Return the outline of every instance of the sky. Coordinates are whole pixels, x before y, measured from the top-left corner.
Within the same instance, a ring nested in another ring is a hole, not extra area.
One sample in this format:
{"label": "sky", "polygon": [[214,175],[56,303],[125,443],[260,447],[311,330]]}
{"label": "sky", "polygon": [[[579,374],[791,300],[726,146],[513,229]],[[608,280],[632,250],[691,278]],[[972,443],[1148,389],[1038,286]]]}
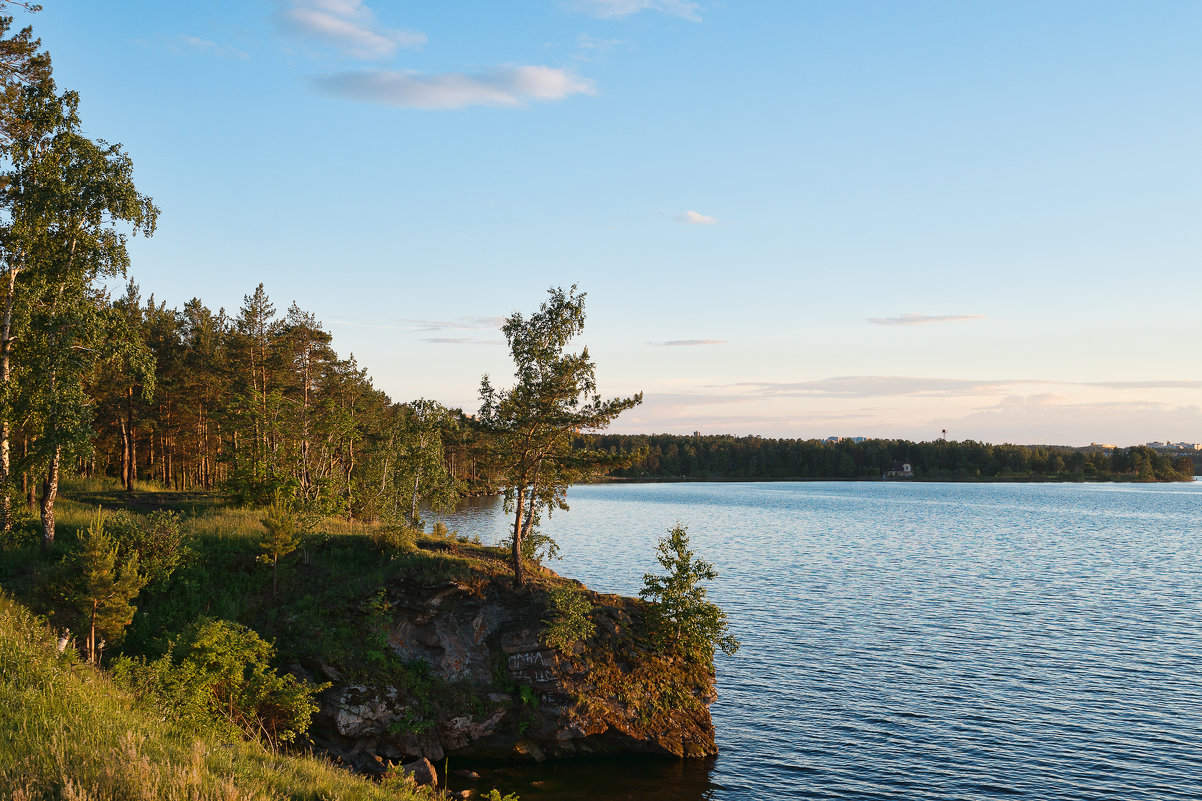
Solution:
{"label": "sky", "polygon": [[131,241],[132,274],[145,294],[179,308],[193,296],[233,313],[260,281],[281,313],[293,302],[322,320],[341,356],[352,354],[394,401],[427,397],[473,411],[482,374],[507,387],[513,372],[499,324],[508,314],[534,312],[550,287],[576,284],[587,293],[586,344],[604,396],[646,395],[610,428],[618,432],[726,433],[792,437],[865,436],[1062,444],[1202,441],[1202,371],[1198,357],[1202,189],[1202,2],[1181,1],[697,0],[210,0],[203,2],[44,0],[40,14],[9,10],[42,37],[61,87],[79,91],[86,134],[122,144],[134,162],[136,183],[162,210],[155,235]]}

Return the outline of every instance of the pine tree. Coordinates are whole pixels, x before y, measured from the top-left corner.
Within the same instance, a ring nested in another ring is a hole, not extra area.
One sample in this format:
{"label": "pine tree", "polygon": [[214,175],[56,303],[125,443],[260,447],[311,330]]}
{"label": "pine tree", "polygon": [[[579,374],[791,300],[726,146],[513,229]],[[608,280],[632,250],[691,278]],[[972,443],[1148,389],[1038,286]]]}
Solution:
{"label": "pine tree", "polygon": [[69,614],[71,627],[77,635],[85,638],[85,655],[90,662],[97,662],[104,643],[115,644],[120,641],[136,610],[132,602],[145,584],[145,578],[139,573],[136,555],[121,558],[117,545],[106,532],[103,512],[98,510],[81,541],[80,546],[68,559],[65,579],[59,586],[59,602]]}
{"label": "pine tree", "polygon": [[282,502],[277,501],[269,508],[268,513],[262,520],[266,533],[260,547],[265,551],[264,558],[273,564],[273,599],[278,594],[278,568],[279,560],[296,550],[300,543],[299,536],[299,522],[296,514]]}

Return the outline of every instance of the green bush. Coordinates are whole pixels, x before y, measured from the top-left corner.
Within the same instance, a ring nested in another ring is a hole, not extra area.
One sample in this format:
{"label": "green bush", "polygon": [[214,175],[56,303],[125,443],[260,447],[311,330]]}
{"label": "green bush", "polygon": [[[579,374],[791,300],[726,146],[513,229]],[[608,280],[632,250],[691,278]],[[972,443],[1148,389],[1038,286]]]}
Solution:
{"label": "green bush", "polygon": [[136,555],[139,569],[149,585],[158,585],[166,581],[189,554],[178,512],[166,511],[155,511],[146,516],[122,512],[110,515],[106,521],[106,527],[122,554]]}
{"label": "green bush", "polygon": [[371,531],[372,542],[386,555],[394,556],[403,551],[411,550],[415,547],[417,532],[413,527],[402,524],[394,525],[379,525]]}
{"label": "green bush", "polygon": [[706,589],[700,582],[716,579],[717,573],[711,564],[697,558],[689,548],[687,529],[679,523],[657,545],[657,560],[669,572],[665,575],[645,574],[640,597],[650,603],[647,621],[652,640],[665,652],[693,656],[712,662],[715,650],[719,648],[729,656],[737,651],[740,643],[728,632],[726,614],[716,605],[706,600]]}
{"label": "green bush", "polygon": [[547,626],[542,637],[544,644],[563,653],[569,652],[574,645],[591,637],[595,631],[595,625],[590,618],[592,604],[583,593],[571,587],[557,587],[550,592],[548,615],[543,621]]}
{"label": "green bush", "polygon": [[202,619],[187,629],[163,658],[149,663],[121,660],[113,666],[113,672],[139,692],[154,698],[167,716],[214,729],[222,734],[243,736],[272,747],[292,741],[307,729],[312,715],[318,709],[312,698],[327,685],[314,685],[274,671],[270,665],[275,648],[246,626],[222,620]]}

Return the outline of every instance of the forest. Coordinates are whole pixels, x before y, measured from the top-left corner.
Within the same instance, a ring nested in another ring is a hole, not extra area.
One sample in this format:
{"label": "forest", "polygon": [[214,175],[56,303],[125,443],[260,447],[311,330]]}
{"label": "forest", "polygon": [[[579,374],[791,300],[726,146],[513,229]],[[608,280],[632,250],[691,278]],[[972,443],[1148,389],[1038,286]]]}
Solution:
{"label": "forest", "polygon": [[616,453],[646,453],[641,459],[628,468],[612,471],[615,477],[631,479],[698,479],[721,480],[774,479],[879,479],[897,465],[910,463],[915,479],[942,480],[1082,480],[1161,481],[1191,480],[1196,470],[1193,456],[1186,454],[1166,454],[1143,445],[1124,448],[1079,448],[1041,445],[1033,446],[938,440],[922,442],[881,439],[827,441],[719,435],[627,435],[603,434],[597,438],[596,447]]}

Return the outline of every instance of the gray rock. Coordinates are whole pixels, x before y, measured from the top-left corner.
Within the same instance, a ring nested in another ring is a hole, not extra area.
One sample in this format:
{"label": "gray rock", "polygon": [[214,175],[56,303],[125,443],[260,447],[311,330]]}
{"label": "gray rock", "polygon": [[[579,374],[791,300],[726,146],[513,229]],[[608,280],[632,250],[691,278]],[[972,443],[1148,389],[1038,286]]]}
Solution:
{"label": "gray rock", "polygon": [[545,596],[539,588],[513,588],[509,580],[498,578],[470,583],[446,582],[433,587],[397,582],[389,586],[388,637],[390,648],[403,661],[424,660],[437,680],[458,685],[449,699],[468,692],[477,701],[434,710],[435,720],[421,720],[431,709],[428,698],[412,696],[414,690],[393,686],[383,677],[353,685],[336,677],[362,675],[335,664],[320,663],[320,672],[335,682],[320,697],[321,708],[309,732],[316,743],[334,757],[362,765],[364,751],[394,761],[422,759],[439,762],[448,754],[454,757],[537,760],[598,754],[636,753],[701,757],[717,753],[708,707],[714,698],[712,676],[697,672],[682,677],[685,698],[694,699],[678,708],[662,710],[653,697],[631,699],[631,690],[660,686],[663,676],[634,676],[641,663],[653,666],[625,633],[641,626],[642,602],[617,596],[592,595],[597,633],[591,641],[565,655],[542,644]]}

